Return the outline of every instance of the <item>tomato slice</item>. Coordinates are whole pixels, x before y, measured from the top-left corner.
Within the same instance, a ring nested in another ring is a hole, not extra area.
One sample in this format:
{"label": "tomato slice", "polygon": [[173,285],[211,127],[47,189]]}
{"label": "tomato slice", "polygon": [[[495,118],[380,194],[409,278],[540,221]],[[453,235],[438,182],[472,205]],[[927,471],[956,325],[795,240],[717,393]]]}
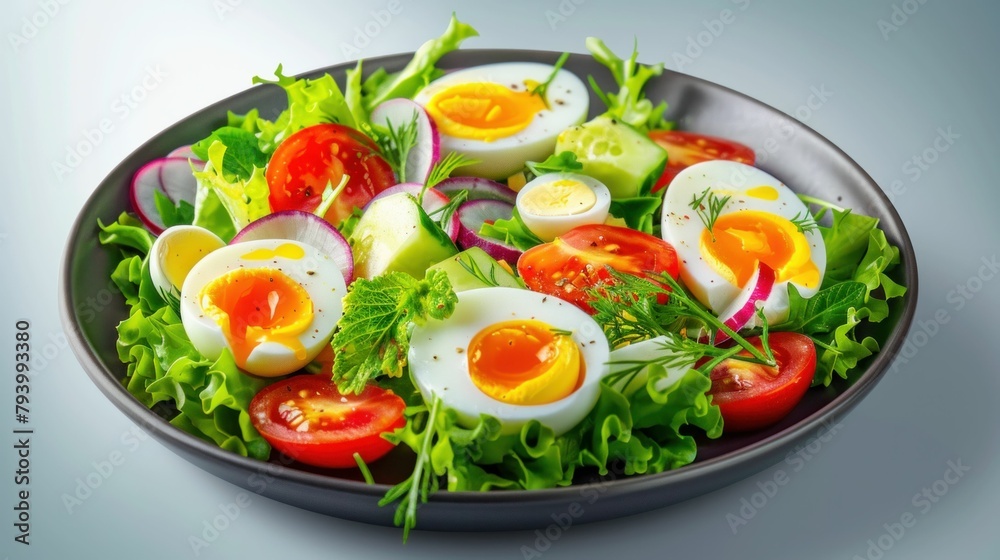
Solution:
{"label": "tomato slice", "polygon": [[316,125],[299,130],[279,144],[267,166],[265,175],[270,191],[269,202],[272,211],[297,210],[312,212],[319,206],[323,192],[327,185],[337,186],[345,173],[351,178],[324,218],[335,226],[352,213],[354,206],[363,207],[377,194],[396,183],[391,166],[380,156],[376,146],[367,136],[352,128],[337,124],[328,123]]}
{"label": "tomato slice", "polygon": [[[802,398],[813,379],[816,366],[816,353],[814,344],[808,336],[792,332],[772,332],[767,338],[778,366],[774,368],[729,358],[713,368],[711,375],[712,387],[709,392],[713,397],[713,402],[719,406],[726,431],[747,431],[759,429],[775,423],[787,415]],[[760,337],[750,337],[747,341],[761,350]],[[738,355],[750,356],[745,350]]]}
{"label": "tomato slice", "polygon": [[533,247],[522,254],[517,263],[518,272],[529,289],[561,298],[592,314],[594,310],[588,303],[591,299],[584,289],[614,282],[605,267],[609,266],[617,271],[647,278],[664,273],[676,278],[679,270],[678,260],[673,246],[659,238],[624,227],[599,224],[578,226],[553,241]]}
{"label": "tomato slice", "polygon": [[327,377],[315,375],[298,375],[273,384],[262,390],[252,399],[249,410],[253,424],[265,439],[278,451],[300,462],[319,467],[340,468],[354,467],[356,462],[352,455],[357,452],[366,463],[377,460],[393,448],[393,444],[381,437],[383,433],[391,432],[405,424],[403,413],[405,402],[391,391],[371,385],[359,394],[341,394]]}
{"label": "tomato slice", "polygon": [[651,191],[656,192],[667,186],[680,171],[694,164],[711,160],[729,160],[752,165],[755,161],[755,153],[751,148],[731,140],[690,132],[673,130],[650,131],[649,137],[666,150],[668,154],[667,163],[661,176]]}

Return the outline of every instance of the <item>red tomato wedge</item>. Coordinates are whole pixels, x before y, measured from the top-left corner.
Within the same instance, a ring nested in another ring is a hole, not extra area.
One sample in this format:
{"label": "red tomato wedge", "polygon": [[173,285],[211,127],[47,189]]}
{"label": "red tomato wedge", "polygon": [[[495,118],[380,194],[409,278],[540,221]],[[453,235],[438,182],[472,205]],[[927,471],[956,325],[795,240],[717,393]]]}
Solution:
{"label": "red tomato wedge", "polygon": [[518,272],[529,289],[555,296],[572,303],[589,313],[594,313],[588,302],[592,299],[584,290],[589,287],[596,287],[613,281],[605,268],[609,266],[617,271],[648,278],[665,272],[676,279],[679,271],[678,260],[673,246],[659,238],[624,227],[595,224],[577,227],[552,241],[534,247],[522,253],[517,263]]}
{"label": "red tomato wedge", "polygon": [[273,447],[285,455],[303,463],[319,467],[344,468],[357,466],[353,454],[357,452],[366,463],[377,460],[393,448],[393,444],[381,437],[383,433],[391,432],[405,424],[403,413],[405,402],[391,391],[370,385],[359,394],[341,394],[327,377],[315,375],[299,375],[275,383],[262,390],[252,399],[249,410],[254,426]]}
{"label": "red tomato wedge", "polygon": [[[749,431],[767,427],[785,417],[800,401],[813,380],[816,364],[816,353],[814,344],[808,336],[792,332],[774,332],[769,334],[768,340],[778,366],[774,368],[729,358],[713,368],[711,375],[712,387],[708,393],[713,396],[713,403],[719,405],[726,431]],[[761,350],[760,337],[750,337],[747,341]],[[750,356],[745,350],[738,355]]]}
{"label": "red tomato wedge", "polygon": [[364,134],[349,127],[331,123],[311,126],[294,133],[278,145],[267,166],[265,175],[270,191],[269,202],[272,211],[297,210],[312,212],[319,206],[323,192],[328,184],[336,188],[345,173],[351,178],[324,218],[335,226],[352,213],[354,207],[363,208],[376,194],[396,183],[391,166],[381,157],[375,144]]}
{"label": "red tomato wedge", "polygon": [[694,164],[711,160],[729,160],[752,165],[755,161],[755,153],[751,148],[731,140],[689,132],[673,130],[667,131],[662,130],[649,132],[649,137],[666,150],[668,154],[667,163],[661,176],[651,191],[656,192],[667,186],[680,171]]}

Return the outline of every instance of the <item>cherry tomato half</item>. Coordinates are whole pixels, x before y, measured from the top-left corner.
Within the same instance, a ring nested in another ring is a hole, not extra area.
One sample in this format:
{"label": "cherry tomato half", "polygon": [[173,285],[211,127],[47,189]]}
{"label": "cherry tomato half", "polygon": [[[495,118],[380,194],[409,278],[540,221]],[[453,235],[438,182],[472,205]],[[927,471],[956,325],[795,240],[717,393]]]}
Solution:
{"label": "cherry tomato half", "polygon": [[609,266],[617,271],[647,278],[665,272],[676,279],[679,271],[678,260],[673,246],[659,238],[624,227],[597,224],[578,226],[553,241],[533,247],[522,254],[517,263],[518,272],[530,290],[552,295],[573,303],[589,313],[594,313],[584,289],[614,282],[604,267]]}
{"label": "cherry tomato half", "polygon": [[327,185],[338,186],[345,172],[351,179],[324,217],[330,224],[337,225],[350,214],[355,206],[363,208],[376,194],[396,183],[391,166],[380,156],[376,146],[367,136],[349,127],[329,123],[311,126],[295,132],[278,145],[266,169],[265,177],[270,189],[269,203],[272,211],[297,210],[312,212],[319,206],[323,192]]}
{"label": "cherry tomato half", "polygon": [[729,160],[752,165],[755,161],[755,152],[747,146],[730,140],[689,132],[673,130],[667,131],[660,130],[649,132],[649,137],[666,150],[668,154],[668,161],[660,178],[654,185],[652,191],[656,192],[667,186],[680,171],[693,164],[711,160]]}
{"label": "cherry tomato half", "polygon": [[366,463],[377,460],[393,448],[393,444],[381,437],[383,433],[391,432],[405,424],[403,413],[405,402],[392,392],[375,386],[369,386],[359,394],[341,394],[330,379],[316,375],[299,375],[275,383],[262,390],[252,399],[249,410],[254,427],[278,451],[300,462],[319,467],[344,468],[357,466],[353,455],[356,451]]}
{"label": "cherry tomato half", "polygon": [[[772,332],[767,338],[778,366],[774,368],[729,358],[713,368],[711,373],[712,387],[709,392],[713,397],[713,403],[719,405],[726,431],[749,431],[769,426],[786,416],[802,398],[813,379],[816,366],[816,353],[814,344],[808,336],[792,332]],[[752,337],[747,340],[758,349],[762,348],[759,337]],[[750,356],[745,350],[738,355]]]}

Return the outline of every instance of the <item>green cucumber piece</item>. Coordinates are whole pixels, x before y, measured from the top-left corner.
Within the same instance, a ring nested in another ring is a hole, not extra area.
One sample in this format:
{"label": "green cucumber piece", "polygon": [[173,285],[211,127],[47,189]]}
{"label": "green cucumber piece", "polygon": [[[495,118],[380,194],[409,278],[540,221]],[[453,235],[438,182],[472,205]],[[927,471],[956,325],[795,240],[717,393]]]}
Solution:
{"label": "green cucumber piece", "polygon": [[457,247],[438,225],[431,220],[412,195],[405,193],[398,193],[372,202],[358,221],[349,239],[352,248],[355,265],[355,276],[369,279],[391,271],[405,272],[417,278],[423,278],[428,267],[457,253]]}
{"label": "green cucumber piece", "polygon": [[472,247],[430,267],[445,272],[449,279],[455,292],[495,286],[523,288],[523,284],[517,278],[479,247]]}
{"label": "green cucumber piece", "polygon": [[575,154],[579,162],[583,164],[582,173],[598,179],[607,186],[613,199],[631,198],[649,193],[653,185],[662,173],[667,157],[667,152],[648,137],[629,125],[607,116],[600,116],[588,122],[565,130],[558,136],[555,153],[569,151]]}

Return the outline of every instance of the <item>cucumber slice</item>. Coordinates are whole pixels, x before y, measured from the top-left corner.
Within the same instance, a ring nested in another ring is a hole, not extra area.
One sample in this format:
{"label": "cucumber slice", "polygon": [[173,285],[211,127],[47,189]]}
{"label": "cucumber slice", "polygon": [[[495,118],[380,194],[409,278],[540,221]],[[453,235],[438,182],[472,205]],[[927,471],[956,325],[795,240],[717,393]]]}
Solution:
{"label": "cucumber slice", "polygon": [[647,194],[661,174],[667,159],[667,152],[648,137],[627,124],[606,116],[600,116],[586,123],[565,130],[558,137],[555,152],[572,151],[583,165],[582,173],[598,179],[608,187],[613,199],[630,198]]}
{"label": "cucumber slice", "polygon": [[349,239],[354,255],[356,277],[372,278],[390,271],[406,272],[417,278],[423,278],[428,267],[457,253],[457,249],[449,237],[431,220],[412,195],[405,193],[399,193],[373,201],[359,220]]}
{"label": "cucumber slice", "polygon": [[445,272],[456,292],[495,286],[519,288],[524,287],[517,278],[479,247],[472,247],[430,267]]}

